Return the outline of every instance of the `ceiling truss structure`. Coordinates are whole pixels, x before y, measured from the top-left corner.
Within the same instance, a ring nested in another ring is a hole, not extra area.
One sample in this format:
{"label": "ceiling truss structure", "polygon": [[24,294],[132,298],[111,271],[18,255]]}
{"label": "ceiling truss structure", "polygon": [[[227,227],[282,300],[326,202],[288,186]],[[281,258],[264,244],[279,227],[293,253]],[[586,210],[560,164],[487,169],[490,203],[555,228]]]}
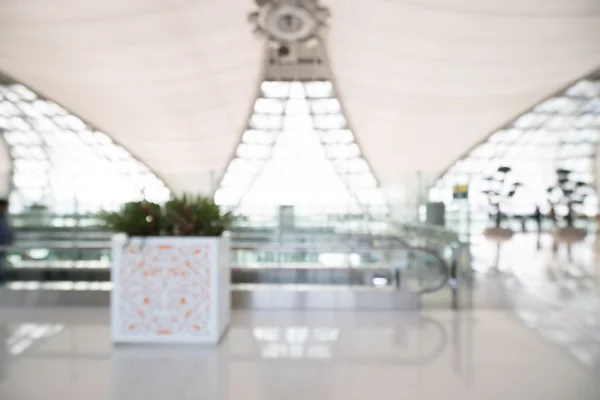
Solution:
{"label": "ceiling truss structure", "polygon": [[36,94],[24,86],[3,78],[0,82],[0,133],[7,147],[11,163],[10,180],[11,185],[10,200],[12,212],[21,212],[33,206],[43,206],[58,214],[82,214],[118,208],[123,202],[143,199],[160,202],[168,199],[170,192],[160,179],[122,147],[113,142],[106,134],[92,127],[57,104]]}
{"label": "ceiling truss structure", "polygon": [[[289,81],[330,80],[356,141],[392,207],[409,208],[408,196],[421,192],[469,148],[556,91],[600,67],[600,2],[587,0],[523,0],[519,1],[439,0],[320,0],[318,30],[300,38],[303,44],[315,45],[315,37],[327,51],[320,56],[332,74],[320,74],[299,55],[297,71],[306,70]],[[0,1],[0,70],[96,126],[149,166],[174,191],[213,192],[243,134],[265,73],[265,60],[274,54],[268,37],[256,38],[248,24],[248,15],[258,7],[250,0],[204,1],[176,0],[107,0],[100,2],[61,0],[59,5],[44,0]],[[305,13],[299,12],[280,25],[264,17],[262,29],[279,29],[278,41],[289,36]],[[295,68],[278,61],[278,69],[291,71]],[[266,73],[268,82],[280,80]],[[286,43],[291,59],[295,51]]]}
{"label": "ceiling truss structure", "polygon": [[250,21],[256,24],[256,30],[267,38],[270,48],[265,77],[247,129],[243,134],[235,154],[223,175],[214,199],[243,215],[271,217],[277,215],[281,206],[294,206],[294,213],[330,215],[334,214],[387,215],[387,207],[384,195],[350,128],[333,85],[324,47],[320,41],[329,13],[314,0],[291,1],[285,0],[261,1],[259,11],[250,14]]}
{"label": "ceiling truss structure", "polygon": [[235,154],[223,176],[215,196],[216,202],[231,207],[241,214],[273,216],[280,206],[296,206],[296,212],[330,214],[366,213],[372,215],[384,215],[388,212],[385,197],[368,163],[364,158],[346,119],[332,83],[329,79],[330,74],[326,63],[321,56],[325,50],[320,46],[310,49],[300,45],[292,45],[290,51],[282,58],[276,49],[271,51],[264,81],[247,129],[244,133]]}
{"label": "ceiling truss structure", "polygon": [[[596,187],[597,148],[600,140],[600,78],[598,74],[594,74],[588,78],[581,80],[536,106],[493,134],[450,167],[435,184],[431,192],[434,200],[452,201],[452,186],[463,184],[470,184],[471,202],[476,209],[484,209],[487,203],[484,191],[489,190],[487,177],[493,175],[500,166],[511,167],[511,178],[523,185],[523,190],[518,191],[506,210],[518,214],[534,212],[535,206],[548,206],[548,188],[557,184],[557,169],[565,169],[571,171],[570,178],[576,181],[584,182],[592,187]],[[597,199],[595,194],[588,197],[586,207],[587,213],[594,214],[597,210]]]}

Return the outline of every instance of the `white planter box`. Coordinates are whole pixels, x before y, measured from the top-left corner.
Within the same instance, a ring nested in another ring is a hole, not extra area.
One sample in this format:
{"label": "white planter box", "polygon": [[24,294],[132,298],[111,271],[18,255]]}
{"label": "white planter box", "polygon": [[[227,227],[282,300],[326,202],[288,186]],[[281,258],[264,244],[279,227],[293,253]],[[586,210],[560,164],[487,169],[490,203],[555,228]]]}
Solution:
{"label": "white planter box", "polygon": [[111,335],[114,343],[193,343],[218,344],[228,327],[230,316],[230,243],[228,237],[128,237],[117,235],[112,238],[112,280],[114,287],[111,293]]}

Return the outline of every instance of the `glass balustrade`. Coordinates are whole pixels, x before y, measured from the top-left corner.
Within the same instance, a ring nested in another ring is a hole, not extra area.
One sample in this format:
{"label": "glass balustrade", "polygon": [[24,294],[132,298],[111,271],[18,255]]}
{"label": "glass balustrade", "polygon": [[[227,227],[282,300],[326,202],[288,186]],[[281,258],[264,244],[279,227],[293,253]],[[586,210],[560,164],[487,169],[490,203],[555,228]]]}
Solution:
{"label": "glass balustrade", "polygon": [[[428,292],[446,285],[453,250],[459,245],[455,234],[439,228],[416,224],[403,224],[380,221],[386,225],[385,233],[365,233],[359,230],[341,232],[313,224],[291,229],[271,228],[252,228],[245,224],[238,224],[231,230],[233,283],[336,285],[370,286],[374,288],[395,287],[397,278],[396,271],[400,271],[403,289],[413,292]],[[110,233],[103,229],[92,216],[49,216],[43,221],[25,214],[12,217],[18,239],[7,255],[11,268],[9,275],[17,286],[24,282],[107,282],[110,278]]]}

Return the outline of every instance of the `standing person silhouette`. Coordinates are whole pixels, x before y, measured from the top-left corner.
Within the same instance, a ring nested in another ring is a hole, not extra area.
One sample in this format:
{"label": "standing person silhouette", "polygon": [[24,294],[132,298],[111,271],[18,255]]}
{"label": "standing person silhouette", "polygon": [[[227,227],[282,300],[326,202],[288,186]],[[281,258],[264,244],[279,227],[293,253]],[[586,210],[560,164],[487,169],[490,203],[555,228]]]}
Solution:
{"label": "standing person silhouette", "polygon": [[536,246],[537,250],[541,250],[541,237],[542,229],[543,215],[539,206],[540,205],[536,205],[533,217],[537,225],[537,237]]}
{"label": "standing person silhouette", "polygon": [[553,225],[553,227],[557,227],[557,216],[553,205],[550,208],[549,217]]}
{"label": "standing person silhouette", "polygon": [[11,245],[13,241],[13,235],[8,216],[8,212],[9,202],[5,199],[0,199],[0,248],[0,271],[0,285],[6,282],[6,275],[7,263],[6,259],[7,255],[7,251],[6,247]]}
{"label": "standing person silhouette", "polygon": [[542,232],[542,213],[540,209],[539,205],[536,205],[533,217],[537,225],[538,230],[538,234]]}

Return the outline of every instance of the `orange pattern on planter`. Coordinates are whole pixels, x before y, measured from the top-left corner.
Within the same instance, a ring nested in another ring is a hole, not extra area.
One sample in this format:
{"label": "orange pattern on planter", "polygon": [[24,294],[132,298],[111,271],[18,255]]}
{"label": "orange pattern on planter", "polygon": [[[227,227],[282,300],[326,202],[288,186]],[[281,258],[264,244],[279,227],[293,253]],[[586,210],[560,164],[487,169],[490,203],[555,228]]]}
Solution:
{"label": "orange pattern on planter", "polygon": [[212,328],[210,324],[212,313],[216,311],[211,309],[211,245],[187,245],[153,244],[147,243],[142,245],[132,244],[123,254],[118,271],[119,277],[119,287],[115,288],[119,307],[120,320],[118,324],[119,333],[124,336],[161,336],[170,335],[200,337],[209,335]]}

